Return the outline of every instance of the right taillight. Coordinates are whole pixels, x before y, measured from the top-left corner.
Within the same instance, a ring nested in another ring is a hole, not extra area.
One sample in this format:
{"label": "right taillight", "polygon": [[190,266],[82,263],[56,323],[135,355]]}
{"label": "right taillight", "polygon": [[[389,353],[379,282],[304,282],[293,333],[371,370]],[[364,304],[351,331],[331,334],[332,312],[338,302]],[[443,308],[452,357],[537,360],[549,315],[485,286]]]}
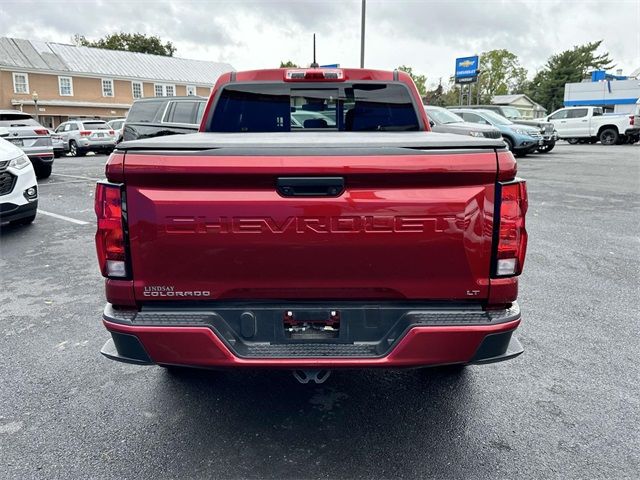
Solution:
{"label": "right taillight", "polygon": [[526,253],[527,241],[527,234],[525,226],[525,217],[528,205],[526,182],[521,180],[499,185],[500,198],[498,226],[498,236],[495,255],[495,275],[499,277],[519,275],[522,271]]}
{"label": "right taillight", "polygon": [[126,278],[127,274],[123,211],[124,206],[122,189],[120,185],[105,183],[98,183],[96,187],[95,204],[95,210],[97,217],[96,247],[99,264],[103,276],[108,277]]}

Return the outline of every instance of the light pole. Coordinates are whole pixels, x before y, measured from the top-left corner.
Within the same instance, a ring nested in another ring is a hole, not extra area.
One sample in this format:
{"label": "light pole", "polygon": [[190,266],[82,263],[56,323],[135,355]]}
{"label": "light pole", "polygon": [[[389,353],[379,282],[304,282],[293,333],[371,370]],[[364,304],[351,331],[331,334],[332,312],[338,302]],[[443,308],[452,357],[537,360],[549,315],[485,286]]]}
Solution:
{"label": "light pole", "polygon": [[361,24],[361,41],[360,64],[360,68],[364,68],[365,43],[365,28],[366,6],[366,0],[362,0]]}
{"label": "light pole", "polygon": [[34,102],[35,114],[35,119],[39,124],[38,109],[38,94],[35,90],[32,95],[32,98]]}

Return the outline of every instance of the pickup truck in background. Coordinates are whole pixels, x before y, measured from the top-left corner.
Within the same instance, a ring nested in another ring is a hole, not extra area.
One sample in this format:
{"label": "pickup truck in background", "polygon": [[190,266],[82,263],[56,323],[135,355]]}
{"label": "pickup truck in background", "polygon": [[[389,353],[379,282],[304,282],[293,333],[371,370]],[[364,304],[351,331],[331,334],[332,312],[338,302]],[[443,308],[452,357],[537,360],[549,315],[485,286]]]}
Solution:
{"label": "pickup truck in background", "polygon": [[98,182],[95,200],[97,222],[96,245],[100,269],[106,280],[106,300],[102,321],[111,335],[101,352],[110,359],[139,364],[156,364],[178,372],[183,368],[260,367],[290,369],[301,383],[323,382],[333,368],[458,366],[504,361],[523,352],[514,333],[522,318],[516,298],[527,245],[525,222],[527,195],[525,182],[516,177],[516,161],[501,139],[433,133],[413,81],[403,72],[360,69],[311,69],[258,70],[225,74],[217,82],[208,101],[199,133],[121,142],[106,164],[106,181]]}
{"label": "pickup truck in background", "polygon": [[612,145],[624,143],[636,143],[640,137],[640,125],[637,125],[633,115],[626,114],[610,115],[604,115],[602,107],[586,106],[568,107],[557,110],[548,116],[546,120],[554,124],[560,138],[568,141],[573,144],[582,141],[592,143],[599,141],[604,145]]}
{"label": "pickup truck in background", "polygon": [[134,101],[123,124],[119,141],[128,141],[168,135],[185,134],[197,132],[199,127],[206,103],[206,98],[197,96],[187,96],[183,97],[158,97],[141,99]]}

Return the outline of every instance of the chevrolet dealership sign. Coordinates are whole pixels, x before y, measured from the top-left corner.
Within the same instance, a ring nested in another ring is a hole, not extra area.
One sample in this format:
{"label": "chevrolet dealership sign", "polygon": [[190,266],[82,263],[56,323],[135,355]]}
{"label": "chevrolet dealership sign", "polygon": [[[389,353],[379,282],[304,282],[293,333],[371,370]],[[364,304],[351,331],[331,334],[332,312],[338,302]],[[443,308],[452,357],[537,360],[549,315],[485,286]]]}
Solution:
{"label": "chevrolet dealership sign", "polygon": [[476,82],[479,71],[479,56],[472,56],[470,57],[456,58],[455,75],[455,83],[469,83]]}

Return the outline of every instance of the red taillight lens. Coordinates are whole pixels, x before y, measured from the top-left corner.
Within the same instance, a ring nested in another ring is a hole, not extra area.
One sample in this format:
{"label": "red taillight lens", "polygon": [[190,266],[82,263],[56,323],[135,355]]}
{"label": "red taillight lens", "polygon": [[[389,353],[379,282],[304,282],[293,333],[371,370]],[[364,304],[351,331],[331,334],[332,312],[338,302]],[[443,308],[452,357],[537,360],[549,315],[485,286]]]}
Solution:
{"label": "red taillight lens", "polygon": [[522,181],[501,185],[500,211],[498,241],[496,249],[496,259],[495,272],[497,276],[509,276],[521,274],[526,253],[527,239],[527,234],[525,226],[525,217],[528,205],[526,182]]}
{"label": "red taillight lens", "polygon": [[90,136],[92,132],[90,131],[81,131],[79,132],[80,136]]}
{"label": "red taillight lens", "polygon": [[34,129],[34,133],[37,135],[48,135],[49,133],[49,131],[45,129]]}
{"label": "red taillight lens", "polygon": [[630,121],[630,126],[634,126],[635,122],[635,117],[636,116],[632,115],[629,117]]}
{"label": "red taillight lens", "polygon": [[99,264],[103,276],[110,277],[126,277],[127,273],[122,210],[122,193],[121,186],[103,183],[98,183],[96,187],[95,204],[95,210],[97,218],[96,246]]}

